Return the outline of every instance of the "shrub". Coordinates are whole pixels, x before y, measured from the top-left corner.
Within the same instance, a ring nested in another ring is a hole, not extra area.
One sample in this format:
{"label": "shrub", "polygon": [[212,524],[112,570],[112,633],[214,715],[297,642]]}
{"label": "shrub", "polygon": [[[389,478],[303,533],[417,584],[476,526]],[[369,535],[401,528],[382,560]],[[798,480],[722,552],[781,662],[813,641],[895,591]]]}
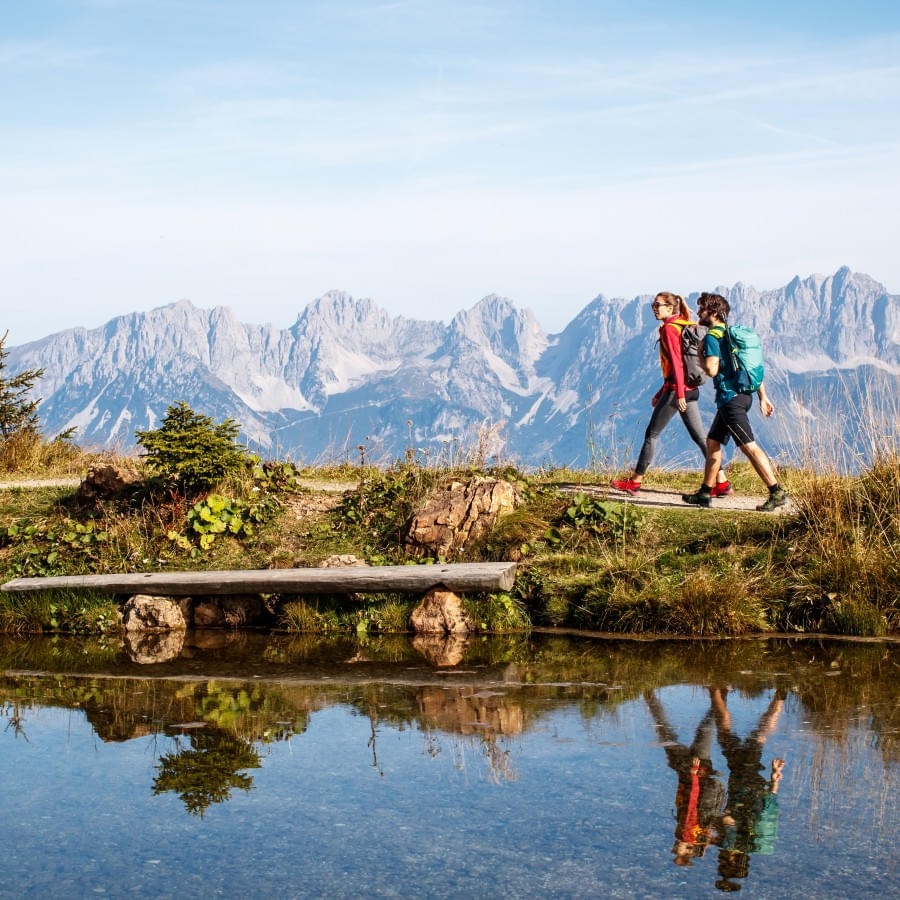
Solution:
{"label": "shrub", "polygon": [[167,480],[186,495],[197,494],[212,487],[225,478],[236,475],[251,460],[245,447],[236,443],[239,425],[229,418],[217,425],[210,417],[195,413],[184,401],[169,407],[160,429],[136,432],[137,439],[146,452],[142,454],[153,472]]}
{"label": "shrub", "polygon": [[466,602],[467,609],[480,630],[493,632],[524,631],[531,629],[531,623],[524,605],[520,600],[505,592],[488,595],[485,599],[473,599]]}
{"label": "shrub", "polygon": [[375,473],[361,480],[356,491],[349,492],[336,511],[338,517],[343,523],[363,529],[375,539],[380,548],[399,542],[402,529],[411,517],[417,504],[426,491],[435,481],[435,476],[415,467],[404,467]]}

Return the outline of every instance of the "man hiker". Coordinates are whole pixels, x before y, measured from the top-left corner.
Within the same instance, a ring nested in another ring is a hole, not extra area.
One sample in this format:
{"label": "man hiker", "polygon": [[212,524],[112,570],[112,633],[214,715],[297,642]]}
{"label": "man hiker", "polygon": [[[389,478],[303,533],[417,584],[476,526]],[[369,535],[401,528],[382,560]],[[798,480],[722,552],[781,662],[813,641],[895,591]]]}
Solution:
{"label": "man hiker", "polygon": [[743,740],[732,731],[731,714],[727,707],[727,689],[710,688],[711,705],[716,719],[718,741],[729,768],[727,807],[723,815],[719,848],[718,873],[722,879],[716,882],[717,889],[727,892],[740,890],[740,882],[733,880],[748,877],[751,854],[768,855],[774,853],[778,829],[779,810],[777,797],[785,763],[783,757],[773,759],[768,780],[763,775],[762,754],[768,737],[774,733],[784,706],[785,692],[777,690],[754,730]]}
{"label": "man hiker", "polygon": [[[702,364],[714,382],[717,413],[707,436],[707,452],[703,484],[695,493],[681,495],[684,503],[709,508],[712,504],[712,494],[722,462],[722,447],[733,436],[738,447],[749,460],[754,469],[769,489],[769,498],[756,509],[763,511],[771,511],[787,503],[787,494],[779,484],[770,459],[754,439],[748,416],[753,397],[753,390],[741,390],[737,380],[736,363],[730,348],[730,341],[726,332],[730,306],[722,295],[703,292],[698,300],[698,320],[709,329],[704,339]],[[760,382],[756,390],[763,415],[769,417],[774,411],[774,406],[768,398],[764,385]]]}

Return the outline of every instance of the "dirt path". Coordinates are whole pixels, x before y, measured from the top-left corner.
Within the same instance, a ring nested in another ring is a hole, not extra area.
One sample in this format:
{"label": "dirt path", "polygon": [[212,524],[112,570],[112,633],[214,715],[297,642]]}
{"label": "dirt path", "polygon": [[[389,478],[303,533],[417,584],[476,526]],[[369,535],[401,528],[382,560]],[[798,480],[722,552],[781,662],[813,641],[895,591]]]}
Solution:
{"label": "dirt path", "polygon": [[[663,489],[643,488],[635,496],[604,486],[568,483],[555,486],[560,492],[568,494],[583,493],[606,500],[621,502],[630,502],[636,505],[659,508],[693,509],[682,502],[680,491]],[[26,479],[11,481],[0,481],[0,490],[53,488],[58,487],[77,487],[81,480],[77,478],[59,478],[55,479]],[[714,499],[712,509],[756,511],[756,507],[764,502],[765,496],[736,493],[727,497]],[[357,483],[350,481],[338,482],[309,479],[300,479],[300,484],[309,491],[321,494],[340,495],[357,487]],[[774,514],[789,514],[795,511],[790,500],[787,505]],[[336,502],[327,504],[322,508],[331,508]]]}
{"label": "dirt path", "polygon": [[[73,478],[57,478],[27,479],[0,481],[0,490],[21,489],[35,489],[61,487],[77,487],[82,479],[75,477]],[[326,493],[343,493],[357,487],[356,482],[339,482],[321,481],[310,479],[297,479],[304,488],[314,491]]]}
{"label": "dirt path", "polygon": [[[676,508],[686,510],[693,509],[704,513],[709,510],[689,506],[681,500],[682,492],[674,490],[643,488],[635,496],[606,486],[571,484],[557,485],[561,492],[569,494],[583,493],[606,500],[621,502],[630,502],[636,505],[659,508]],[[756,507],[765,501],[765,495],[749,495],[736,492],[729,496],[712,500],[712,509],[749,511],[756,512]],[[783,515],[795,512],[793,504],[789,501],[787,505],[767,515],[776,514]]]}
{"label": "dirt path", "polygon": [[76,487],[80,484],[81,478],[74,478],[36,479],[28,479],[0,481],[0,490],[21,489],[35,489],[59,487]]}

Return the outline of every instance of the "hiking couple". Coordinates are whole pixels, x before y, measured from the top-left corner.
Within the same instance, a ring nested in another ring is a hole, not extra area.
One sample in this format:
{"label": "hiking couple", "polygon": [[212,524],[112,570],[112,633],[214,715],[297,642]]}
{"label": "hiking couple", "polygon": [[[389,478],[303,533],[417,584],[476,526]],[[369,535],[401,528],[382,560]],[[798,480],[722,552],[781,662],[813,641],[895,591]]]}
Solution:
{"label": "hiking couple", "polygon": [[[633,475],[628,479],[612,481],[612,487],[630,494],[637,493],[656,450],[659,437],[676,412],[680,414],[688,432],[706,458],[703,483],[697,492],[681,495],[684,503],[709,508],[713,498],[734,493],[722,468],[722,448],[732,437],[769,490],[769,497],[757,509],[761,511],[771,511],[787,503],[787,495],[779,484],[770,459],[755,441],[748,417],[754,392],[758,395],[761,411],[767,418],[775,411],[762,382],[761,353],[758,369],[749,373],[743,369],[734,346],[736,330],[727,325],[731,307],[723,296],[704,292],[698,299],[698,321],[707,330],[702,339],[692,326],[689,308],[681,296],[666,291],[655,295],[651,308],[660,325],[660,360],[664,382],[651,401],[653,411]],[[706,375],[713,378],[717,411],[712,425],[704,440],[698,407],[699,387]]]}
{"label": "hiking couple", "polygon": [[[785,692],[777,690],[753,730],[743,739],[733,731],[731,714],[727,706],[728,688],[710,686],[710,706],[697,728],[690,747],[680,742],[655,691],[644,691],[644,698],[656,728],[669,765],[678,776],[675,804],[675,843],[672,849],[675,865],[690,866],[713,844],[719,848],[717,889],[728,892],[740,890],[741,884],[730,879],[748,877],[751,854],[769,855],[773,853],[778,827],[778,793],[785,762],[780,756],[772,760],[769,778],[764,777],[762,759],[767,738],[775,732],[784,706]],[[712,765],[712,740],[714,730],[728,767],[727,793]]]}

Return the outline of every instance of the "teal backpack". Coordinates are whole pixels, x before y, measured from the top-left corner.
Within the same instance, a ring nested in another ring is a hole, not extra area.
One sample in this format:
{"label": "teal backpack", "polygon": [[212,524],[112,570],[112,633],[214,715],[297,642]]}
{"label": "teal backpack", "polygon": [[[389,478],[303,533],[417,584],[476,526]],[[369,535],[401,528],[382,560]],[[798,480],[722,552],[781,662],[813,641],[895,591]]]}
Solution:
{"label": "teal backpack", "polygon": [[730,351],[730,356],[732,372],[731,379],[734,389],[740,393],[751,393],[757,390],[764,380],[764,364],[760,337],[753,329],[739,324],[725,327],[717,326],[709,331],[715,336],[721,339],[723,337]]}

